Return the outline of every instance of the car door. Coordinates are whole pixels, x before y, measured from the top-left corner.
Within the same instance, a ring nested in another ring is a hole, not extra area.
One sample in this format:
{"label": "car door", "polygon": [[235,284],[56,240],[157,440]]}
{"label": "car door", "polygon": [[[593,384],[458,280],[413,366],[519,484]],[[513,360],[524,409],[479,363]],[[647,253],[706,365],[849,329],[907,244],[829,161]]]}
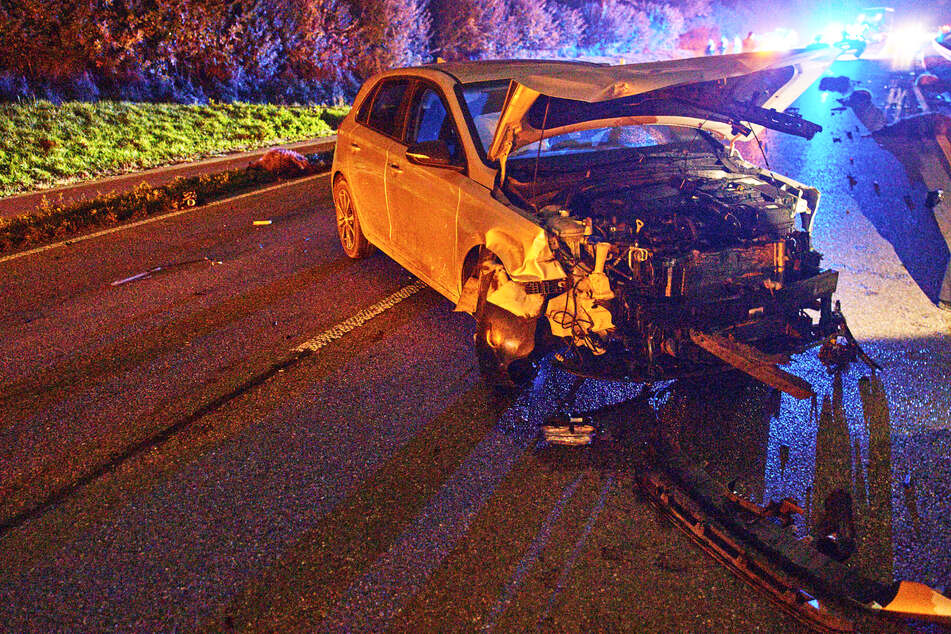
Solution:
{"label": "car door", "polygon": [[[392,224],[392,242],[432,286],[446,295],[457,294],[458,281],[454,263],[456,259],[456,217],[460,196],[460,185],[466,179],[464,154],[456,123],[439,88],[431,83],[419,82],[410,103],[404,142],[390,146],[387,163],[386,193],[389,216]],[[406,151],[409,146],[428,141],[444,141],[449,148],[453,165],[448,167],[418,165],[407,160]]]}
{"label": "car door", "polygon": [[350,135],[348,150],[351,156],[351,167],[348,174],[361,225],[369,240],[382,248],[388,243],[391,233],[385,195],[385,187],[387,156],[390,147],[402,136],[405,105],[411,83],[407,78],[385,79],[371,97],[372,101],[364,114],[362,108]]}

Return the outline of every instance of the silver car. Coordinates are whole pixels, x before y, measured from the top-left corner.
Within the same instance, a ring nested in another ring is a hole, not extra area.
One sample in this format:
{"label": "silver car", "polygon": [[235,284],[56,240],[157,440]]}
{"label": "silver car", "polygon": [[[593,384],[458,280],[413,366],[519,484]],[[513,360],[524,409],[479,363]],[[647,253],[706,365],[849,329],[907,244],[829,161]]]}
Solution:
{"label": "silver car", "polygon": [[783,111],[832,61],[825,51],[780,54],[757,53],[622,66],[550,61],[511,61],[448,63],[387,71],[366,81],[338,132],[332,182],[340,241],[347,256],[360,259],[377,247],[476,319],[476,349],[483,375],[497,388],[512,388],[530,379],[539,356],[556,350],[555,361],[578,375],[648,382],[719,371],[732,366],[802,399],[812,394],[809,384],[776,366],[835,332],[839,325],[832,301],[837,272],[823,269],[809,238],[819,199],[818,191],[743,160],[735,146],[767,128],[811,138],[821,127]]}

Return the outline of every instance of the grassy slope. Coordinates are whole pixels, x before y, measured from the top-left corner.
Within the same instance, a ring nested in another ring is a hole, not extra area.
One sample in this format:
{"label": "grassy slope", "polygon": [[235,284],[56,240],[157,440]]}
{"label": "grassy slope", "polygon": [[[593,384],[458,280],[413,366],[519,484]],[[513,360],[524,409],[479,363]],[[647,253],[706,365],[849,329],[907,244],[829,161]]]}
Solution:
{"label": "grassy slope", "polygon": [[49,187],[73,180],[124,172],[235,150],[248,149],[331,134],[347,108],[307,107],[242,104],[215,104],[204,106],[116,102],[54,104],[40,101],[26,104],[0,104],[0,196]]}

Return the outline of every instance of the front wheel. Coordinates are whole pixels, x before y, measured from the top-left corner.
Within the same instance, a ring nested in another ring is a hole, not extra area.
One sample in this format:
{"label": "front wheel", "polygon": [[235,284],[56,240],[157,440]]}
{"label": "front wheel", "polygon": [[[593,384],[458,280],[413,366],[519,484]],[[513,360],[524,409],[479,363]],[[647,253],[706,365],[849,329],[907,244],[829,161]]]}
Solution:
{"label": "front wheel", "polygon": [[484,271],[480,280],[479,294],[475,316],[476,320],[475,349],[481,375],[486,384],[501,396],[512,398],[531,383],[537,372],[537,361],[541,352],[536,344],[537,318],[518,317],[504,309],[488,302],[487,297],[492,276]]}
{"label": "front wheel", "polygon": [[345,179],[340,177],[335,183],[333,189],[333,194],[338,235],[343,249],[347,256],[354,259],[362,259],[371,253],[373,248],[365,236],[363,232],[355,210],[352,193]]}

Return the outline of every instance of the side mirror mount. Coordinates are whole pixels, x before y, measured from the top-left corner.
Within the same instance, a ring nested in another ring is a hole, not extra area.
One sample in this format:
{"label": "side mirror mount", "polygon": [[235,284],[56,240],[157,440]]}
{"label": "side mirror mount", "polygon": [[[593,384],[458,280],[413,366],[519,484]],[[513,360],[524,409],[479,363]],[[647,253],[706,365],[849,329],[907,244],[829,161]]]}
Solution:
{"label": "side mirror mount", "polygon": [[459,171],[463,170],[462,166],[457,165],[452,162],[452,156],[448,146],[445,141],[439,140],[420,142],[410,146],[407,150],[405,156],[410,163],[426,166],[451,169]]}

